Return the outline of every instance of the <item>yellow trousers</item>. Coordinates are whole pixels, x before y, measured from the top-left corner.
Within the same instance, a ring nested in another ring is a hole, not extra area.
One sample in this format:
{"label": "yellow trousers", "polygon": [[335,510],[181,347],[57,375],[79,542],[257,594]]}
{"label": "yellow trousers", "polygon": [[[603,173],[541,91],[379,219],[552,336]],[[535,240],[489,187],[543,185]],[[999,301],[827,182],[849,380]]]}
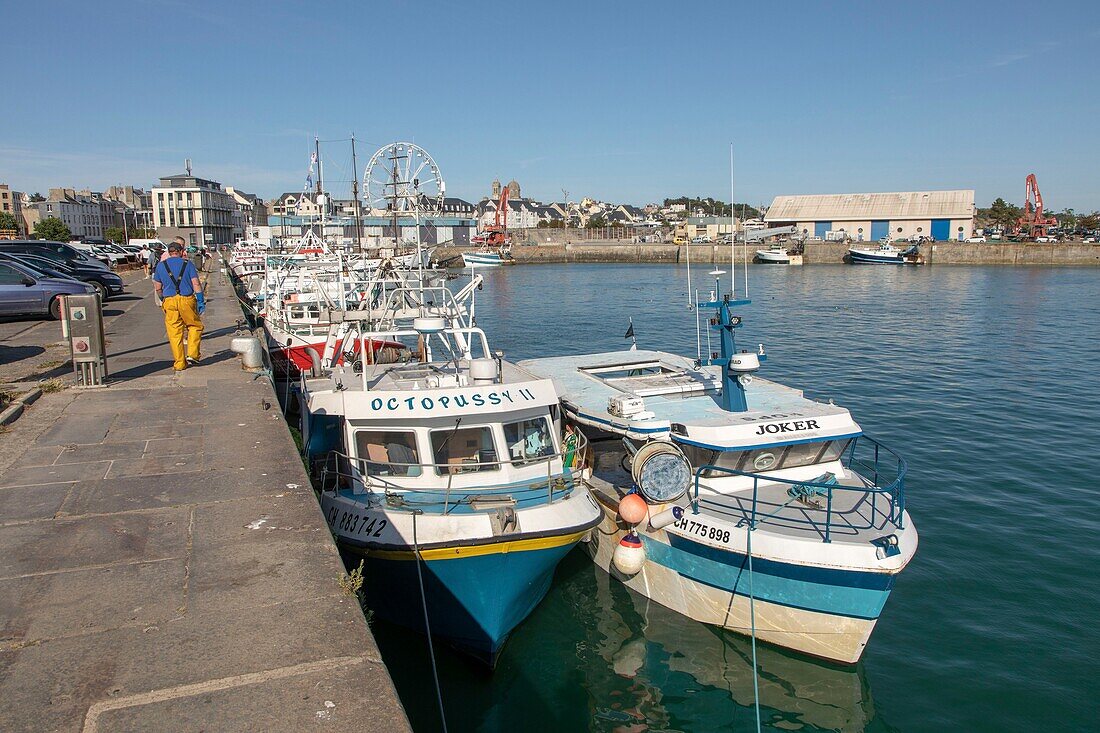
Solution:
{"label": "yellow trousers", "polygon": [[[201,336],[203,329],[203,324],[197,311],[197,302],[195,296],[187,296],[175,295],[163,299],[163,308],[167,335],[174,359],[174,369],[183,370],[187,365],[186,358],[199,359]],[[184,342],[185,332],[187,343],[185,358]]]}

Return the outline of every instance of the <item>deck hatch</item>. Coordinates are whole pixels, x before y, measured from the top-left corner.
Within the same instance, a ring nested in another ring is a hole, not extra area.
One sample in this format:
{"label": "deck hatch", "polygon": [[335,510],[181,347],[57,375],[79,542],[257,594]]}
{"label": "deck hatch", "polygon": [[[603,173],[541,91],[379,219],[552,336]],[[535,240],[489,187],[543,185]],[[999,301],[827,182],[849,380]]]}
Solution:
{"label": "deck hatch", "polygon": [[705,372],[672,366],[658,360],[639,360],[641,361],[590,367],[580,367],[579,371],[600,381],[614,389],[641,397],[665,395],[677,395],[702,394],[719,391],[722,384],[718,378]]}

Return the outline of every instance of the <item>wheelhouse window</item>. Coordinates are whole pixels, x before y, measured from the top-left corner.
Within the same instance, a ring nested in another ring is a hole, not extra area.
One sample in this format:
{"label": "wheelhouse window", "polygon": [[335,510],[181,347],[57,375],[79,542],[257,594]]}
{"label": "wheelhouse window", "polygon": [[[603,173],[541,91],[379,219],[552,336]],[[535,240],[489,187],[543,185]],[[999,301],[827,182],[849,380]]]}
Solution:
{"label": "wheelhouse window", "polygon": [[419,463],[415,432],[403,431],[358,430],[356,434],[357,455],[365,464],[368,474],[383,476],[398,476],[413,477],[422,475]]}
{"label": "wheelhouse window", "polygon": [[548,420],[543,416],[503,424],[505,440],[511,462],[516,466],[554,454],[554,444]]}
{"label": "wheelhouse window", "polygon": [[493,439],[492,432],[488,426],[439,430],[432,431],[430,435],[436,471],[439,475],[467,473],[498,470],[496,450]]}
{"label": "wheelhouse window", "polygon": [[[784,446],[769,446],[750,451],[708,451],[701,449],[685,452],[693,466],[712,465],[722,468],[740,471],[747,473],[759,473],[830,462],[839,460],[851,442],[849,438],[844,440],[820,441]],[[729,475],[721,471],[706,471],[707,477],[718,477]],[[698,462],[708,458],[708,462]]]}

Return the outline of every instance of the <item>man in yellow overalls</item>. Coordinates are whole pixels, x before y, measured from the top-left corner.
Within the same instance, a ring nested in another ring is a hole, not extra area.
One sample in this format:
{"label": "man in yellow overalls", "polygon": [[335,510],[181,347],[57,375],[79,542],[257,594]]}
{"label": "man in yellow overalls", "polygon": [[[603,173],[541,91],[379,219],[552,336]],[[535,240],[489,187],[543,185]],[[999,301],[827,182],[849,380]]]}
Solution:
{"label": "man in yellow overalls", "polygon": [[[167,248],[169,257],[157,264],[153,275],[154,287],[164,313],[167,336],[173,354],[175,371],[179,372],[191,365],[198,365],[200,358],[200,344],[203,325],[200,316],[205,311],[205,300],[194,264],[182,258],[184,247],[182,238],[177,237]],[[186,357],[184,346],[185,330],[187,338]]]}

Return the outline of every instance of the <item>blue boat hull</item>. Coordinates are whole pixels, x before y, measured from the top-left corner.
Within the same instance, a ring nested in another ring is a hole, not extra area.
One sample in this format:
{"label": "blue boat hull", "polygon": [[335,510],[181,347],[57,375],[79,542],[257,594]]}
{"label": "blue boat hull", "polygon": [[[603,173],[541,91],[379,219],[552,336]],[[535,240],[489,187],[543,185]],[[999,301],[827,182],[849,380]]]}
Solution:
{"label": "blue boat hull", "polygon": [[899,265],[905,264],[905,260],[899,256],[895,257],[881,257],[865,255],[861,253],[849,251],[849,258],[852,264],[876,264]]}
{"label": "blue boat hull", "polygon": [[[438,550],[426,551],[421,568],[431,634],[493,668],[509,633],[527,617],[548,591],[557,565],[579,540],[579,534],[564,538],[548,538],[534,541],[533,549],[475,552],[438,560]],[[416,563],[413,553],[366,551],[363,586],[368,606],[381,617],[398,624],[424,632],[424,614]],[[361,549],[343,548],[356,565],[364,553]]]}

